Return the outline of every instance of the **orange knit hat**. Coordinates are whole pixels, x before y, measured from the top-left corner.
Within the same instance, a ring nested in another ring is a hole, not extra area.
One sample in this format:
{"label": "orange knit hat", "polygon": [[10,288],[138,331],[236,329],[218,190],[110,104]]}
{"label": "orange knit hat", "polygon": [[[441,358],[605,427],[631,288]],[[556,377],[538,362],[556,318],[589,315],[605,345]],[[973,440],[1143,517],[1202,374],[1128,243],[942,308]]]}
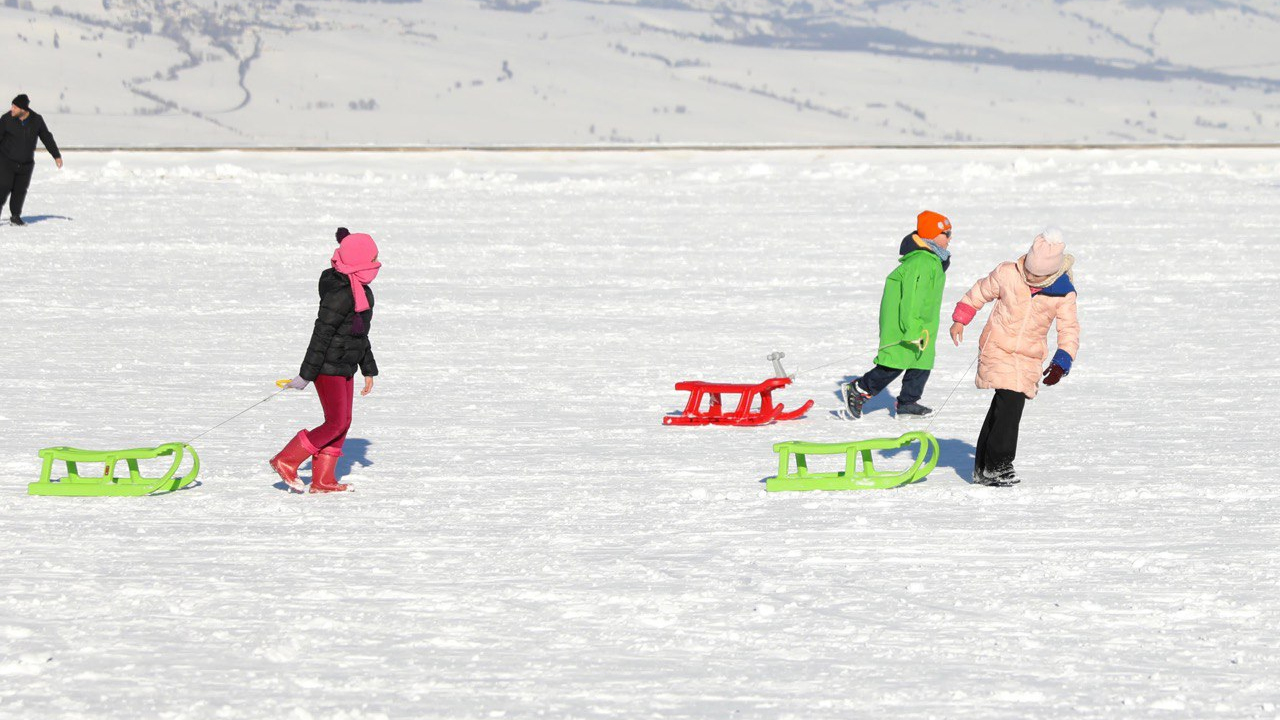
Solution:
{"label": "orange knit hat", "polygon": [[942,233],[949,232],[952,226],[948,218],[938,213],[930,211],[924,211],[917,216],[917,233],[922,239],[930,240],[935,238]]}

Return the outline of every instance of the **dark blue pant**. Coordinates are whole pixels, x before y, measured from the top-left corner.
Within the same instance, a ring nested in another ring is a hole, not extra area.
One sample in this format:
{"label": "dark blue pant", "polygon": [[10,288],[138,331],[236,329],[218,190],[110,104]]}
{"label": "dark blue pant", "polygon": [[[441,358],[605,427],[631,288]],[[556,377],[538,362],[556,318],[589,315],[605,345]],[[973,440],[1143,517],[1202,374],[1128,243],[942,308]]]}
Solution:
{"label": "dark blue pant", "polygon": [[[873,398],[883,390],[904,371],[900,369],[891,368],[877,364],[873,369],[864,374],[857,385]],[[925,385],[930,375],[931,370],[909,369],[905,373],[900,394],[897,399],[900,404],[917,403],[922,397]]]}

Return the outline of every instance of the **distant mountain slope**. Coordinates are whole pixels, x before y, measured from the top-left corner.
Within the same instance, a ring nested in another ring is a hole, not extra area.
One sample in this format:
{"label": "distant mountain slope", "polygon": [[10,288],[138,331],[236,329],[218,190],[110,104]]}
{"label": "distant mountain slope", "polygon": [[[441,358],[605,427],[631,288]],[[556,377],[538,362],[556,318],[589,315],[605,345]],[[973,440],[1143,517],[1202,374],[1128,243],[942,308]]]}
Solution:
{"label": "distant mountain slope", "polygon": [[436,0],[428,2],[132,0],[3,0],[0,33],[8,48],[4,72],[13,92],[28,92],[66,145],[119,145],[767,143],[1098,142],[1271,142],[1280,134],[1280,13],[1273,2],[1042,0],[979,4],[947,0]]}

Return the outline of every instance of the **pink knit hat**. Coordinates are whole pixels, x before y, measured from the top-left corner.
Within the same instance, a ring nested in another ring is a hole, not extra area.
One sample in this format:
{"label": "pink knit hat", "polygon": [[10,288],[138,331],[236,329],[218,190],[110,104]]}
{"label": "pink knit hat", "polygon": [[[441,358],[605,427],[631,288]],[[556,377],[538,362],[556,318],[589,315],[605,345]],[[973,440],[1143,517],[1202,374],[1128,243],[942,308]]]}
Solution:
{"label": "pink knit hat", "polygon": [[1036,236],[1030,249],[1025,257],[1024,266],[1027,272],[1033,275],[1044,276],[1053,275],[1062,270],[1065,252],[1065,246],[1061,231],[1055,228],[1050,228]]}
{"label": "pink knit hat", "polygon": [[369,309],[369,303],[362,286],[372,282],[377,276],[381,263],[377,262],[378,248],[371,236],[363,233],[353,233],[344,237],[332,256],[331,263],[335,269],[348,276],[351,285],[356,313],[362,312]]}

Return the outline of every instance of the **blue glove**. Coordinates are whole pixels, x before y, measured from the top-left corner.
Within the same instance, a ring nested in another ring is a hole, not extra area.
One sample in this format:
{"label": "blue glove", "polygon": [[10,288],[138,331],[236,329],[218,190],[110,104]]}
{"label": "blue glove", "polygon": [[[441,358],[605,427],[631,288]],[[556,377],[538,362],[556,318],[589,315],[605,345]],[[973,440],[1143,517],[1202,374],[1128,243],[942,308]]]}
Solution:
{"label": "blue glove", "polygon": [[304,379],[299,375],[291,380],[285,387],[300,390],[306,389],[310,382]]}

